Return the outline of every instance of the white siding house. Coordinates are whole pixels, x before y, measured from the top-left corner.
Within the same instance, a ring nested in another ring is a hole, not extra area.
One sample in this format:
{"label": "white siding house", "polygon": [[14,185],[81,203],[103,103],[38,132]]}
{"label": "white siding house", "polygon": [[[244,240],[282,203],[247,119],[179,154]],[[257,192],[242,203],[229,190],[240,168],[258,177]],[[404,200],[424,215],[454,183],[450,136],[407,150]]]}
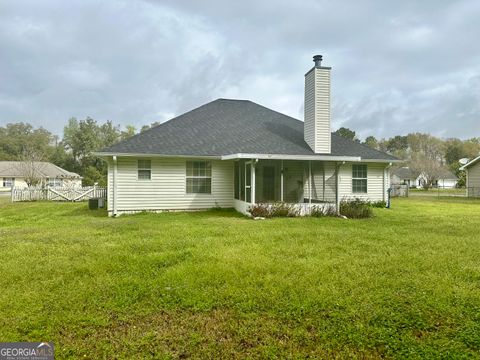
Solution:
{"label": "white siding house", "polygon": [[80,175],[68,171],[48,162],[25,163],[18,161],[0,161],[0,192],[9,192],[12,187],[21,188],[29,187],[26,180],[28,174],[38,179],[43,186],[58,187],[68,187],[77,188],[82,186],[82,179]]}
{"label": "white siding house", "polygon": [[[211,161],[211,193],[187,193],[187,184],[186,165],[187,161],[194,161],[203,159],[173,158],[148,158],[151,164],[151,179],[139,179],[138,172],[138,162],[147,158],[122,157],[117,159],[116,164],[117,179],[115,187],[116,191],[116,212],[131,212],[147,210],[190,210],[207,209],[217,207],[230,208],[234,207],[233,194],[233,161]],[[113,194],[114,188],[113,175],[114,161],[109,159],[108,194],[108,209],[113,211]]]}
{"label": "white siding house", "polygon": [[390,183],[389,168],[397,159],[389,155],[331,133],[330,114],[330,68],[321,66],[321,56],[314,56],[315,66],[305,75],[305,123],[249,101],[220,99],[211,102],[103,150],[97,154],[108,161],[108,210],[110,215],[143,211],[196,210],[218,207],[234,208],[243,213],[253,204],[283,202],[297,205],[302,213],[307,213],[314,206],[333,206],[337,208],[342,199],[360,198],[371,201],[386,201]]}
{"label": "white siding house", "polygon": [[468,163],[459,169],[466,171],[466,177],[467,197],[480,197],[480,156],[479,156]]}

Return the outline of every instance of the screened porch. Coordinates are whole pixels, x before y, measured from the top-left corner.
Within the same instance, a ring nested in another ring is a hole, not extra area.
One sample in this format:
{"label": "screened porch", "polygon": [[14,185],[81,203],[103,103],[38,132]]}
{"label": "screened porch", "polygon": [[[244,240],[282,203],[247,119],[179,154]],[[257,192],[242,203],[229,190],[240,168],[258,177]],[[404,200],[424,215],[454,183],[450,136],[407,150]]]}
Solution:
{"label": "screened porch", "polygon": [[323,204],[336,203],[337,183],[336,165],[334,162],[316,161],[278,160],[240,160],[235,162],[234,171],[234,195],[236,200],[248,203],[271,203],[282,202],[294,204]]}

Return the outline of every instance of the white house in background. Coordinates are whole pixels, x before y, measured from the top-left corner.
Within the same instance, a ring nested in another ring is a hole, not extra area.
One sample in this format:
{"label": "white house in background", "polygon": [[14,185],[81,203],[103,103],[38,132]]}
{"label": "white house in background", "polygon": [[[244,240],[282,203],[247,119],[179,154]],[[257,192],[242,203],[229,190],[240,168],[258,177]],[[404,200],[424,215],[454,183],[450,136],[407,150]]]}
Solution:
{"label": "white house in background", "polygon": [[305,117],[303,122],[250,101],[221,99],[213,101],[103,150],[99,153],[108,163],[108,211],[110,215],[142,211],[183,210],[206,209],[214,207],[234,208],[245,214],[250,204],[281,202],[297,204],[303,214],[313,206],[337,206],[342,199],[358,197],[375,201],[386,201],[390,180],[389,169],[392,163],[398,161],[395,157],[341,137],[331,133],[330,88],[330,67],[321,66],[322,57],[318,55],[314,57],[315,66],[305,74]]}
{"label": "white house in background", "polygon": [[480,197],[480,155],[478,157],[472,160],[459,169],[466,171],[466,177],[467,197]]}
{"label": "white house in background", "polygon": [[51,187],[81,187],[82,177],[77,174],[63,169],[49,162],[37,162],[27,163],[19,161],[0,161],[0,191],[9,191],[12,187],[23,188],[28,186],[25,180],[26,174],[33,174],[40,179],[42,184]]}
{"label": "white house in background", "polygon": [[[408,167],[400,167],[391,171],[391,183],[397,185],[401,184],[403,185],[407,185],[411,188],[421,187],[425,184],[427,180],[425,175]],[[433,182],[432,186],[436,188],[456,188],[458,181],[458,177],[448,170],[444,169],[439,177]]]}
{"label": "white house in background", "polygon": [[421,178],[419,173],[415,172],[408,167],[399,167],[401,168],[391,169],[391,184],[396,185],[408,185],[409,188],[413,188],[419,186]]}

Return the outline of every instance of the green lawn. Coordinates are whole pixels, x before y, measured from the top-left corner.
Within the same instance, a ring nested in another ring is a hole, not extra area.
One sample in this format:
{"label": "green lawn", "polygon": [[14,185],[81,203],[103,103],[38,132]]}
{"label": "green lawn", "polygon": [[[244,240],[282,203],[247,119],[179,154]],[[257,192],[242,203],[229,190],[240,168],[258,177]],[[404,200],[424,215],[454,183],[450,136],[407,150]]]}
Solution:
{"label": "green lawn", "polygon": [[412,196],[437,196],[441,197],[442,196],[456,196],[465,197],[466,195],[466,189],[464,188],[434,188],[426,190],[422,188],[416,188],[414,189],[409,189],[409,194]]}
{"label": "green lawn", "polygon": [[293,218],[252,221],[229,210],[191,213],[142,214],[111,219],[102,211],[88,211],[86,203],[0,203],[0,341],[55,341],[57,358],[242,358],[346,358],[480,358],[480,202],[461,199],[394,199],[393,209],[375,209],[375,218],[364,220],[346,220],[334,218]]}

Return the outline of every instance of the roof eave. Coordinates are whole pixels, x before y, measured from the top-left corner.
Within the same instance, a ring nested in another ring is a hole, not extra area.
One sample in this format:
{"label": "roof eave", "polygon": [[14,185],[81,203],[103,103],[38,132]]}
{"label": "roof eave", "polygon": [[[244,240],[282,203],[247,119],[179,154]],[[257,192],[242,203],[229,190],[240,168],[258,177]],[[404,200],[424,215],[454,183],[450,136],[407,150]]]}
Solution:
{"label": "roof eave", "polygon": [[210,159],[216,159],[220,160],[222,156],[218,155],[199,155],[169,154],[165,154],[143,153],[133,153],[111,152],[95,152],[94,155],[102,158],[106,158],[114,156],[121,157],[143,157],[150,158],[154,157],[175,158],[189,158]]}
{"label": "roof eave", "polygon": [[459,168],[459,170],[465,170],[469,167],[473,165],[477,162],[480,161],[480,156],[479,156],[475,158],[471,161]]}

